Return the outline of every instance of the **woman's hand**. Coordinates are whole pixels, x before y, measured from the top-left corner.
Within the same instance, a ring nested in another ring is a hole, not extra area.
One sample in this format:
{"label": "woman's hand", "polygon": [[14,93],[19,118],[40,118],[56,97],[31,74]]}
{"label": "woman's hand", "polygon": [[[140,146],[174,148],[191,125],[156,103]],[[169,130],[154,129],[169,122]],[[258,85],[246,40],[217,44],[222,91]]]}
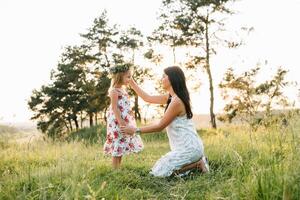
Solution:
{"label": "woman's hand", "polygon": [[135,82],[133,78],[131,77],[129,81],[129,84],[132,88],[132,84],[133,86]]}
{"label": "woman's hand", "polygon": [[136,128],[137,127],[126,125],[128,126],[122,126],[121,124],[120,129],[121,129],[121,133],[122,133],[126,135],[134,135]]}

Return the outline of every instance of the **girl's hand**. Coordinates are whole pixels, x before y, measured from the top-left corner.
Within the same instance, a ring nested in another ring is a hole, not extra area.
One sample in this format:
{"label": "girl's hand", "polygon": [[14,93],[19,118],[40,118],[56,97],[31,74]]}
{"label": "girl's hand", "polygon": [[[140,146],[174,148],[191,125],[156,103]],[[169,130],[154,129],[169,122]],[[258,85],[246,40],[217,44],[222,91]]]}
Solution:
{"label": "girl's hand", "polygon": [[136,128],[137,127],[126,125],[128,126],[122,126],[121,124],[120,130],[121,128],[121,133],[125,134],[126,135],[132,135],[130,136],[134,135]]}

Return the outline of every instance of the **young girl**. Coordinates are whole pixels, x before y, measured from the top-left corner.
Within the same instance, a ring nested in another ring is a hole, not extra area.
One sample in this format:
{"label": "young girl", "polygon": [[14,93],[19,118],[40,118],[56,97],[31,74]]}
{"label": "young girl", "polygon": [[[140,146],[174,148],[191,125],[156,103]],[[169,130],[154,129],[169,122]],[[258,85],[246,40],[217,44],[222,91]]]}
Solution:
{"label": "young girl", "polygon": [[128,136],[124,135],[120,132],[120,126],[131,125],[136,126],[135,120],[131,110],[129,95],[127,93],[122,87],[128,85],[131,78],[131,72],[128,65],[118,65],[111,68],[110,72],[112,76],[111,87],[109,92],[109,96],[111,101],[107,114],[107,134],[106,141],[104,145],[104,154],[112,156],[112,165],[114,169],[119,168],[121,163],[122,156],[134,152],[140,152],[143,148],[143,144],[141,139],[139,135]]}

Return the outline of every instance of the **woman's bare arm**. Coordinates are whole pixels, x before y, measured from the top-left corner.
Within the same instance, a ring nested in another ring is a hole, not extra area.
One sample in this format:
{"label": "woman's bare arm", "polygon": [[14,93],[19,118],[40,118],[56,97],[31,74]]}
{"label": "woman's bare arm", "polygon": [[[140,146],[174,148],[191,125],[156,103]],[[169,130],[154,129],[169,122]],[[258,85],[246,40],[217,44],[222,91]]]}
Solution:
{"label": "woman's bare arm", "polygon": [[168,94],[162,95],[150,95],[147,93],[137,85],[137,83],[132,79],[131,78],[130,85],[135,92],[145,101],[149,103],[158,104],[166,104],[169,97],[169,95]]}
{"label": "woman's bare arm", "polygon": [[[161,131],[166,127],[182,112],[184,105],[182,105],[183,103],[177,98],[173,100],[172,100],[163,117],[159,122],[151,125],[140,127],[141,133],[146,133],[157,132]],[[123,132],[131,135],[135,133],[136,127],[125,126],[121,126],[121,131]]]}

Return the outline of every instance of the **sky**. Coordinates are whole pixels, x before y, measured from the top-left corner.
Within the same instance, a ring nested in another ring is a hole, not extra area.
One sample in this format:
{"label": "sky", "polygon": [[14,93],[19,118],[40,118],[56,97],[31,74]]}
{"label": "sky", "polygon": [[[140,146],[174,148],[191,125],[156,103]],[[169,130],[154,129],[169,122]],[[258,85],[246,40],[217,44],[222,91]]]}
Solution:
{"label": "sky", "polygon": [[[28,122],[32,114],[28,109],[27,102],[33,90],[49,83],[51,70],[54,69],[64,46],[79,44],[81,40],[79,33],[85,33],[87,28],[91,26],[94,18],[98,17],[103,10],[107,10],[109,20],[126,28],[133,25],[147,35],[157,26],[157,13],[161,4],[160,0],[143,1],[138,0],[119,1],[115,0],[28,0],[0,0],[0,90],[1,94],[0,103],[0,122]],[[234,4],[234,9],[239,12],[228,19],[227,28],[233,30],[242,26],[253,26],[254,30],[246,39],[246,44],[235,50],[219,49],[217,54],[212,59],[212,72],[215,79],[216,94],[215,111],[220,112],[224,104],[216,87],[227,67],[234,67],[238,73],[254,66],[258,63],[264,63],[268,61],[263,70],[261,79],[271,75],[279,65],[290,70],[288,77],[289,80],[300,82],[299,74],[300,30],[297,19],[300,19],[300,0],[240,0]],[[199,92],[192,94],[194,113],[209,113],[209,103],[208,82],[204,73],[197,74],[202,84]],[[295,89],[286,89],[286,93],[292,99],[297,99]],[[171,57],[165,61],[164,66],[171,65]]]}

